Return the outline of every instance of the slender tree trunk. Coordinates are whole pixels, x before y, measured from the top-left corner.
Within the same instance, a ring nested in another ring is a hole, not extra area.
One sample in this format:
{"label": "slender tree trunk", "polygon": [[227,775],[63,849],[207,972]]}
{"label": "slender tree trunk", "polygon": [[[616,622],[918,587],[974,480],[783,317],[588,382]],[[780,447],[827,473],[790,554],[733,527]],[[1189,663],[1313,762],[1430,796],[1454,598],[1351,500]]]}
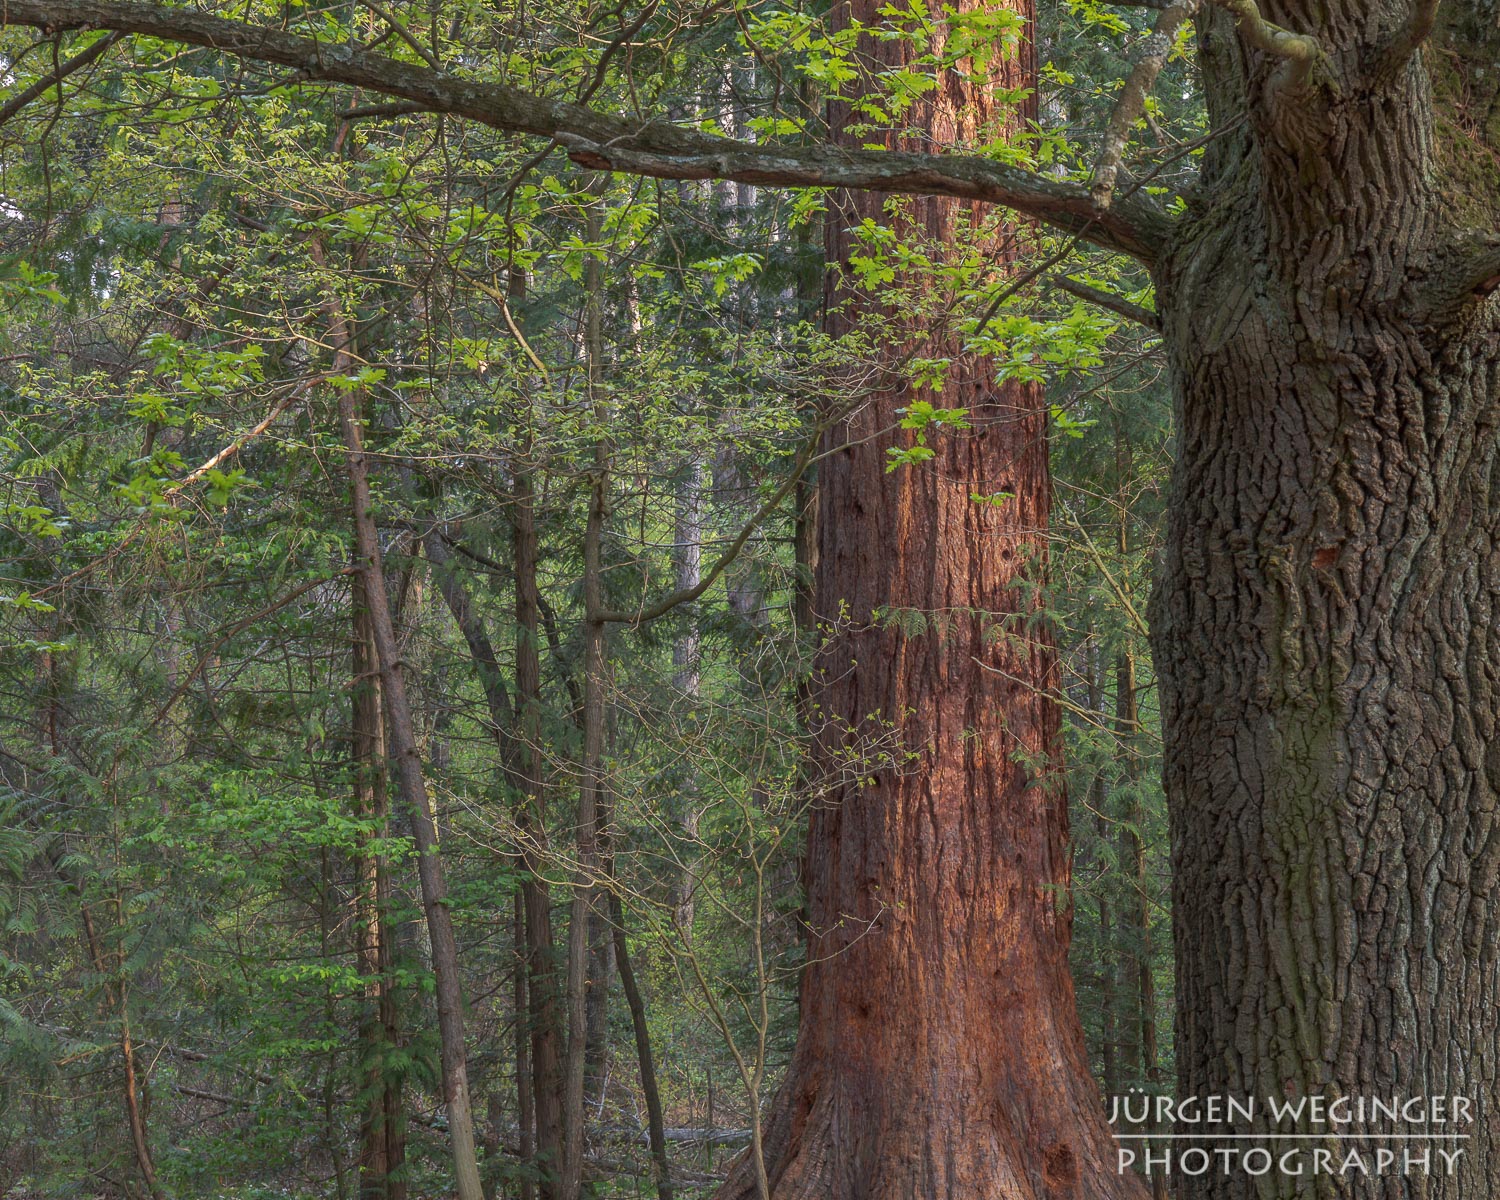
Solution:
{"label": "slender tree trunk", "polygon": [[[513,986],[513,1003],[515,1018],[515,1064],[520,1156],[524,1164],[533,1164],[536,1156],[536,1120],[530,1049],[527,934],[526,909],[523,893],[518,890],[514,900],[514,941],[516,956]],[[519,1183],[518,1200],[534,1200],[535,1186],[529,1177]]]}
{"label": "slender tree trunk", "polygon": [[[158,1182],[138,1075],[138,1068],[129,1017],[129,993],[120,956],[116,951],[114,969],[95,923],[82,878],[68,865],[61,840],[47,842],[46,853],[54,871],[77,891],[85,945],[95,971],[103,983],[102,1009],[118,1023],[118,1040],[122,1070],[121,1095],[136,1168],[151,1200],[166,1200]],[[43,709],[40,723],[46,734],[45,748],[53,759],[62,760],[65,749],[66,708],[61,701],[62,682],[57,657],[49,652],[38,665],[42,673]],[[117,920],[124,910],[118,895],[115,902]],[[57,629],[65,627],[59,614]]]}
{"label": "slender tree trunk", "polygon": [[[550,892],[544,869],[547,840],[541,736],[540,602],[534,485],[528,464],[523,463],[515,472],[513,519],[516,627],[516,685],[522,761],[519,829],[522,837],[523,895],[527,936],[529,1010],[537,1156],[543,1172],[542,1196],[547,1200],[555,1197],[554,1180],[563,1154],[561,1013]],[[524,461],[530,454],[529,439],[520,456]]]}
{"label": "slender tree trunk", "polygon": [[[1114,927],[1112,893],[1114,872],[1107,872],[1099,887],[1098,912],[1101,1066],[1104,1091],[1108,1097],[1121,1092],[1117,1009],[1118,949]],[[1103,729],[1107,720],[1105,709],[1105,661],[1103,651],[1090,647],[1088,666],[1089,711]],[[1110,795],[1103,767],[1094,773],[1089,792],[1096,833],[1100,847],[1107,846],[1111,835],[1110,822],[1105,809]]]}
{"label": "slender tree trunk", "polygon": [[609,993],[615,969],[614,942],[606,912],[596,903],[590,919],[589,960],[586,990],[586,1020],[587,1034],[584,1063],[586,1108],[598,1111],[604,1102],[608,1065],[608,1021]]}
{"label": "slender tree trunk", "polygon": [[144,1183],[153,1200],[165,1200],[165,1194],[158,1182],[154,1161],[151,1153],[137,1078],[135,1054],[127,1008],[127,993],[122,983],[119,990],[120,1002],[120,1046],[124,1070],[124,1098],[135,1157]]}
{"label": "slender tree trunk", "polygon": [[[699,883],[700,838],[697,795],[697,774],[692,762],[682,764],[683,777],[677,800],[680,809],[677,820],[681,835],[678,853],[681,863],[674,904],[674,921],[680,936],[691,946],[696,910],[696,894]],[[704,471],[702,462],[695,456],[688,463],[676,498],[674,532],[675,584],[680,591],[696,587],[701,579]],[[688,703],[697,706],[701,682],[700,654],[701,650],[696,609],[685,616],[686,626],[673,645],[673,687]]]}
{"label": "slender tree trunk", "polygon": [[618,893],[611,892],[610,903],[616,959],[622,987],[632,1019],[641,1084],[648,1115],[648,1138],[652,1156],[654,1180],[659,1200],[673,1200],[670,1165],[666,1147],[664,1117],[643,997],[639,989],[629,951],[623,908]]}
{"label": "slender tree trunk", "polygon": [[[736,636],[748,642],[763,635],[769,624],[769,615],[766,609],[764,588],[753,560],[748,562],[740,561],[724,575],[725,595],[729,609],[741,624]],[[715,456],[712,477],[713,487],[718,503],[732,511],[752,512],[756,505],[756,495],[740,466],[734,446],[726,446]],[[754,656],[746,654],[741,670],[746,673]]]}
{"label": "slender tree trunk", "polygon": [[[518,1009],[519,1037],[529,1037],[532,1077],[524,1091],[530,1106],[522,1130],[523,1157],[540,1170],[543,1197],[551,1197],[561,1144],[561,1094],[555,964],[548,889],[543,871],[547,844],[541,810],[542,768],[540,737],[536,537],[530,475],[517,470],[514,524],[514,554],[516,609],[516,706],[512,706],[502,680],[499,662],[492,643],[457,573],[440,529],[432,529],[423,540],[424,552],[438,570],[439,590],[469,648],[484,695],[503,770],[516,802],[518,853],[522,868],[520,941],[527,968],[524,1018]],[[523,1151],[530,1138],[531,1153]]]}
{"label": "slender tree trunk", "polygon": [[[979,1200],[1136,1196],[1140,1183],[1118,1173],[1096,1085],[1090,1075],[1069,972],[1067,812],[1058,759],[1060,722],[1056,654],[1025,583],[1043,569],[1050,490],[1045,405],[1037,388],[999,384],[989,363],[908,323],[906,350],[951,363],[941,393],[878,391],[831,433],[819,474],[819,543],[815,601],[822,620],[848,619],[820,652],[813,802],[806,863],[810,941],[796,1054],[765,1127],[765,1163],[773,1200],[892,1200],[931,1195]],[[937,145],[953,144],[1000,116],[986,89],[954,71],[903,119]],[[829,330],[837,335],[879,301],[857,291],[848,268],[852,227],[867,217],[884,223],[883,198],[854,193],[829,215]],[[888,475],[886,449],[901,444],[897,409],[923,399],[967,409],[973,430],[938,436],[932,462]],[[898,229],[949,244],[981,216],[973,206],[944,199],[911,200]],[[995,86],[1034,83],[1031,47],[997,65]],[[897,69],[912,51],[904,40],[868,40],[861,50]],[[755,1165],[746,1158],[720,1194],[724,1200],[756,1195]],[[840,20],[880,24],[876,0],[858,0],[839,9]],[[1002,506],[975,503],[971,497],[1004,491],[1015,497]],[[837,136],[859,144],[878,136],[862,130]],[[836,132],[851,118],[835,109]],[[941,41],[942,15],[930,15]]]}
{"label": "slender tree trunk", "polygon": [[[520,416],[521,433],[512,463],[512,554],[515,624],[515,714],[503,700],[497,659],[456,578],[446,575],[443,594],[469,645],[484,686],[494,728],[516,797],[516,818],[525,932],[527,1021],[534,1127],[534,1153],[542,1200],[556,1200],[564,1154],[562,1014],[549,884],[545,872],[548,850],[543,747],[541,681],[542,598],[538,580],[539,556],[535,482],[532,463],[534,410],[527,395]],[[425,540],[428,556],[441,565],[449,557],[436,532]],[[512,267],[509,287],[512,300],[525,296],[525,277]]]}
{"label": "slender tree trunk", "polygon": [[606,461],[600,464],[593,488],[585,549],[585,642],[582,780],[576,822],[577,858],[569,930],[567,966],[568,1041],[564,1075],[563,1107],[564,1149],[560,1200],[577,1200],[581,1177],[584,1131],[584,1068],[588,1029],[586,1000],[590,915],[594,907],[599,864],[598,839],[598,811],[603,767],[605,706],[605,625],[592,615],[602,611],[601,555]]}
{"label": "slender tree trunk", "polygon": [[[138,1081],[138,1070],[128,1011],[128,992],[122,973],[104,986],[106,1004],[115,1009],[119,1025],[119,1044],[123,1069],[122,1096],[137,1169],[152,1200],[166,1200],[158,1181]],[[96,970],[105,980],[110,980],[109,960],[94,923],[91,911],[85,903],[82,908],[82,918],[87,945]],[[116,972],[121,969],[117,955]]]}
{"label": "slender tree trunk", "polygon": [[[392,956],[387,916],[390,906],[390,879],[384,854],[363,850],[359,853],[355,919],[361,973],[366,981],[367,1010],[361,1030],[362,1056],[370,1064],[366,1073],[367,1107],[361,1123],[359,1159],[359,1195],[380,1200],[404,1200],[405,1119],[399,1078],[393,1078],[387,1061],[390,1051],[400,1044],[396,998],[391,982]],[[361,574],[353,577],[352,733],[351,746],[355,780],[355,814],[374,824],[373,839],[384,839],[389,835],[385,764],[384,718],[376,657]]]}
{"label": "slender tree trunk", "polygon": [[[584,1136],[585,1053],[588,1035],[586,993],[591,915],[596,909],[600,860],[600,804],[604,783],[607,688],[607,632],[603,586],[603,533],[608,510],[610,458],[602,390],[602,269],[596,257],[589,256],[585,269],[585,344],[591,405],[598,427],[584,545],[584,686],[582,723],[583,745],[575,836],[577,857],[569,929],[567,963],[568,1036],[563,1093],[564,1152],[558,1200],[577,1200],[580,1191]],[[588,238],[596,244],[601,236],[601,205],[594,201],[588,207]]]}
{"label": "slender tree trunk", "polygon": [[1120,959],[1125,968],[1121,974],[1128,989],[1124,1011],[1127,1018],[1121,1040],[1121,1070],[1132,1087],[1146,1084],[1154,1055],[1154,1012],[1144,1004],[1151,985],[1148,897],[1144,845],[1139,829],[1145,815],[1140,800],[1131,744],[1137,720],[1133,656],[1122,650],[1115,660],[1116,702],[1116,752],[1121,762],[1121,791],[1124,803],[1118,807],[1119,823],[1117,828],[1118,866],[1122,881]]}
{"label": "slender tree trunk", "polygon": [[377,651],[398,789],[410,813],[425,917],[430,940],[435,981],[444,1092],[459,1200],[483,1200],[478,1171],[469,1088],[458,960],[434,818],[416,743],[413,716],[406,693],[397,643],[386,597],[378,536],[370,507],[367,467],[354,394],[346,391],[339,396],[340,417],[349,458],[349,473],[355,511],[356,547],[365,584],[372,634]]}
{"label": "slender tree trunk", "polygon": [[[1145,838],[1146,807],[1141,791],[1143,785],[1140,745],[1142,734],[1134,652],[1127,646],[1117,654],[1115,667],[1116,689],[1116,744],[1125,801],[1120,826],[1121,849],[1120,866],[1126,880],[1128,901],[1124,913],[1129,925],[1127,945],[1134,976],[1134,1024],[1131,1060],[1138,1068],[1137,1084],[1153,1094],[1159,1081],[1156,1013],[1155,956],[1151,932],[1151,884]],[[1130,577],[1130,451],[1124,428],[1118,421],[1115,429],[1117,537],[1121,584],[1128,592]],[[1155,1200],[1166,1200],[1168,1179],[1164,1172],[1151,1172],[1149,1181]],[[1148,1133],[1161,1132],[1152,1119],[1139,1130]],[[1162,1144],[1153,1142],[1151,1148],[1159,1152]]]}
{"label": "slender tree trunk", "polygon": [[[438,1020],[444,1101],[446,1105],[458,1200],[482,1200],[468,1079],[463,1008],[458,959],[434,817],[415,734],[415,722],[407,694],[397,638],[388,601],[377,527],[373,515],[357,390],[347,389],[338,392],[338,413],[347,455],[357,559],[363,581],[371,635],[376,651],[391,753],[399,794],[410,815],[423,906],[431,947]],[[335,369],[349,373],[355,364],[349,354],[350,330],[335,303],[327,308],[330,342],[335,348]],[[313,243],[315,261],[322,261],[321,247]]]}

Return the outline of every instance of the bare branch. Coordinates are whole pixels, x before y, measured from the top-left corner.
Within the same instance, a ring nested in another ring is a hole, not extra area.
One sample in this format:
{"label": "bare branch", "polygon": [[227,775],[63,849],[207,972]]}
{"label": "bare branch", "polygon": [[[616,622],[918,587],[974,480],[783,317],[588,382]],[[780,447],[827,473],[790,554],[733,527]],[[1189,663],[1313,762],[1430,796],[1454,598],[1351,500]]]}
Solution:
{"label": "bare branch", "polygon": [[543,98],[508,86],[449,75],[421,64],[404,62],[348,44],[325,43],[277,29],[218,17],[200,10],[118,0],[2,0],[0,20],[53,33],[73,29],[104,28],[206,47],[235,57],[292,67],[300,81],[345,84],[507,131],[558,139],[581,165],[671,179],[721,178],[770,186],[859,188],[890,193],[947,195],[999,204],[1149,263],[1171,230],[1170,218],[1144,193],[1116,200],[1108,212],[1099,210],[1085,189],[976,156],[895,153],[741,142],[660,121],[629,119],[570,102]]}
{"label": "bare branch", "polygon": [[213,659],[223,644],[266,617],[280,610],[307,593],[330,582],[357,573],[360,568],[351,566],[328,576],[322,576],[303,583],[269,604],[223,630],[210,644],[181,682],[160,706],[142,733],[151,731],[164,720],[178,701],[185,695],[195,679]]}
{"label": "bare branch", "polygon": [[750,537],[787,497],[805,472],[820,441],[826,421],[808,439],[796,457],[785,481],[760,507],[695,585],[674,591],[652,604],[634,612],[606,611],[598,616],[605,623],[626,623],[638,626],[656,619],[680,605],[691,602],[707,591],[734,560]]}
{"label": "bare branch", "polygon": [[1094,170],[1090,196],[1099,209],[1108,209],[1112,202],[1124,152],[1132,129],[1144,111],[1146,100],[1175,43],[1178,29],[1197,12],[1199,0],[1176,0],[1159,12],[1150,36],[1144,42],[1129,75],[1124,83],[1106,128],[1103,146]]}
{"label": "bare branch", "polygon": [[430,51],[425,48],[421,44],[404,24],[376,0],[361,0],[365,7],[386,22],[407,45],[435,71],[440,71],[441,67]]}
{"label": "bare branch", "polygon": [[245,433],[236,438],[176,484],[166,490],[164,496],[171,498],[202,478],[224,461],[266,430],[283,412],[307,390],[309,383],[303,383],[290,391],[281,401],[274,405],[266,417]]}

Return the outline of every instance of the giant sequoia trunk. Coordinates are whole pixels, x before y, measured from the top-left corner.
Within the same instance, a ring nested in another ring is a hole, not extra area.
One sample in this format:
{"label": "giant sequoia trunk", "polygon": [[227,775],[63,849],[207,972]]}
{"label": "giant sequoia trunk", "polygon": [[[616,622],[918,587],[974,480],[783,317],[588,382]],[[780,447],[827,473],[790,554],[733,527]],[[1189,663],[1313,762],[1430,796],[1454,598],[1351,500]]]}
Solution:
{"label": "giant sequoia trunk", "polygon": [[[991,364],[964,353],[958,341],[896,318],[905,328],[898,353],[953,360],[941,393],[896,387],[873,392],[828,438],[820,471],[815,605],[822,621],[839,624],[820,652],[814,724],[813,804],[805,865],[810,939],[796,1056],[765,1124],[765,1172],[774,1200],[904,1200],[911,1196],[973,1199],[1136,1196],[1135,1179],[1116,1175],[1095,1083],[1090,1077],[1070,979],[1066,802],[1058,767],[1060,719],[1054,650],[1027,583],[1043,569],[1050,491],[1045,408],[1038,388],[997,382]],[[868,216],[885,224],[884,197],[844,194],[829,216],[829,331],[841,335],[879,305],[849,278],[850,230]],[[941,146],[968,139],[1001,114],[983,89],[949,71],[939,91],[906,118]],[[901,409],[921,399],[967,409],[973,429],[937,437],[935,459],[889,474],[887,448],[910,443],[896,427]],[[950,247],[982,217],[977,205],[925,197],[906,204],[898,228]],[[1028,45],[996,69],[995,87],[1019,87],[1035,77]],[[864,51],[893,66],[912,52],[904,41],[865,43]],[[721,1196],[755,1196],[754,1163],[745,1161]],[[879,24],[878,3],[854,0],[843,19]],[[999,507],[974,500],[999,491],[1015,497]],[[998,233],[988,251],[1005,257],[1008,237]],[[868,143],[872,134],[848,132],[847,143]],[[850,118],[835,106],[835,129]]]}
{"label": "giant sequoia trunk", "polygon": [[[1179,1182],[1182,1197],[1483,1197],[1495,1193],[1499,1062],[1494,1021],[1500,994],[1495,888],[1500,875],[1500,639],[1493,630],[1500,604],[1500,500],[1496,432],[1500,417],[1500,312],[1490,294],[1500,273],[1492,239],[1500,197],[1496,6],[1472,1],[1445,10],[1433,43],[1410,52],[1422,32],[1395,6],[1282,7],[1273,19],[1315,33],[1326,57],[1302,88],[1269,56],[1243,50],[1222,14],[1202,30],[1205,76],[1217,125],[1249,119],[1212,154],[1204,175],[1215,203],[1192,212],[1156,269],[1178,390],[1178,452],[1170,533],[1151,622],[1164,699],[1166,778],[1172,809],[1178,966],[1179,1094],[1472,1097],[1478,1122],[1445,1129],[1472,1135],[1467,1143],[1345,1139],[1335,1150],[1462,1149],[1458,1169],[1379,1176],[1208,1175]],[[1350,1132],[1422,1133],[1421,1127],[1383,1122]]]}

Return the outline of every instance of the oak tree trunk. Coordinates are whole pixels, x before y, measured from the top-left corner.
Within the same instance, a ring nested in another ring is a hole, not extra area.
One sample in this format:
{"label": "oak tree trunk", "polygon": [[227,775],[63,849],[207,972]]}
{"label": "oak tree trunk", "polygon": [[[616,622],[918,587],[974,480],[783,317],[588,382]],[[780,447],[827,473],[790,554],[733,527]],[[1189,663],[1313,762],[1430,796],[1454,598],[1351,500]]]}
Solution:
{"label": "oak tree trunk", "polygon": [[[901,350],[951,362],[942,390],[875,390],[829,435],[820,469],[815,604],[820,619],[837,625],[820,650],[813,724],[813,800],[805,869],[810,940],[795,1058],[765,1124],[764,1163],[773,1200],[898,1200],[930,1196],[986,1199],[1138,1196],[1138,1182],[1116,1173],[1097,1087],[1090,1076],[1069,971],[1067,814],[1058,758],[1057,660],[1030,586],[1043,568],[1050,491],[1045,407],[1037,388],[997,382],[992,365],[907,320]],[[829,216],[829,332],[842,335],[880,302],[857,291],[849,273],[850,229],[866,217],[888,223],[881,196],[845,195]],[[953,146],[1000,116],[986,89],[948,71],[939,89],[903,117],[934,145]],[[922,400],[967,410],[973,429],[937,436],[932,461],[888,475],[886,450],[911,436],[895,430],[901,408]],[[897,228],[949,247],[981,218],[975,205],[923,197],[906,203]],[[1035,79],[1031,46],[996,67],[995,87],[1021,86]],[[720,1195],[725,1200],[756,1196],[755,1164],[746,1160]],[[911,50],[899,39],[862,45],[881,64],[899,65]],[[878,3],[853,0],[841,19],[879,24]],[[845,143],[869,144],[878,134],[841,132]],[[974,495],[1012,494],[1004,505],[975,503]],[[1003,257],[1008,239],[1000,232],[987,250]],[[834,105],[836,131],[850,114]]]}
{"label": "oak tree trunk", "polygon": [[[1443,6],[1433,41],[1412,51],[1405,5],[1274,6],[1270,19],[1317,35],[1325,57],[1306,87],[1289,86],[1279,63],[1241,48],[1228,17],[1213,16],[1199,33],[1211,114],[1227,130],[1204,168],[1214,206],[1194,209],[1155,273],[1179,396],[1172,513],[1151,624],[1164,705],[1165,771],[1173,825],[1179,1095],[1467,1096],[1476,1113],[1456,1171],[1251,1178],[1240,1172],[1179,1179],[1181,1197],[1476,1198],[1494,1193],[1500,1064],[1495,1035],[1500,958],[1494,887],[1500,878],[1500,640],[1493,631],[1500,604],[1500,461],[1500,311],[1491,295],[1500,274],[1493,235],[1500,198],[1496,9],[1490,3]],[[1356,1136],[1426,1131],[1383,1122],[1349,1127],[1334,1153],[1409,1145]]]}

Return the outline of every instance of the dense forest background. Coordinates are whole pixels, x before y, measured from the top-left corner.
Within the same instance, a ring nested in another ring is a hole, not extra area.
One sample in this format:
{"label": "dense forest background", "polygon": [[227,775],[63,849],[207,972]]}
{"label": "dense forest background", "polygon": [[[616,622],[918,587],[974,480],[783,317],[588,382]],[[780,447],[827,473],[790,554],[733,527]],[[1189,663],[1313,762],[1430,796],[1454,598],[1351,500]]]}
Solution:
{"label": "dense forest background", "polygon": [[[1172,971],[1159,715],[1143,617],[1172,441],[1148,281],[1134,264],[1025,224],[998,265],[984,245],[931,246],[897,220],[854,228],[853,270],[880,300],[837,339],[824,332],[826,194],[594,174],[555,150],[371,96],[317,90],[202,49],[100,33],[69,42],[8,31],[5,124],[0,131],[0,559],[0,1195],[274,1196],[446,1195],[450,1171],[435,960],[453,953],[486,1191],[528,1197],[539,1176],[534,1054],[583,1055],[583,1094],[550,1119],[582,1138],[584,1184],[598,1195],[710,1195],[787,1066],[797,1025],[807,731],[816,716],[813,647],[840,618],[810,608],[810,537],[822,434],[848,396],[933,382],[944,365],[900,349],[899,312],[960,339],[1010,381],[1045,385],[1053,488],[1045,551],[1021,569],[1062,663],[1042,684],[1063,710],[1072,841],[1072,970],[1093,1069],[1104,1092],[1170,1091]],[[536,90],[743,135],[819,136],[825,102],[858,79],[870,123],[893,124],[953,66],[920,7],[887,6],[881,35],[913,47],[906,67],[872,72],[815,7],[511,5],[387,12],[373,2],[298,11],[404,58],[496,74]],[[958,29],[1002,55],[1029,39],[1043,60],[1036,82],[1001,99],[1023,118],[987,152],[1062,178],[1087,178],[1127,57],[1149,32],[1151,9],[1048,0],[1030,27],[1001,9]],[[1175,38],[1131,163],[1159,191],[1200,154],[1189,45]],[[366,486],[406,695],[398,704],[382,674],[350,495]],[[911,438],[888,476],[935,470],[930,445],[968,435],[964,410],[937,402],[902,409]],[[453,943],[434,942],[419,867],[440,859]],[[409,742],[430,800],[432,853],[398,776]],[[870,619],[941,635],[945,613],[890,609]],[[873,739],[849,771],[900,769],[900,747]],[[63,58],[104,47],[111,69],[90,61],[50,86]],[[582,993],[566,988],[570,953],[585,956]],[[573,1045],[537,1039],[539,1013]]]}

